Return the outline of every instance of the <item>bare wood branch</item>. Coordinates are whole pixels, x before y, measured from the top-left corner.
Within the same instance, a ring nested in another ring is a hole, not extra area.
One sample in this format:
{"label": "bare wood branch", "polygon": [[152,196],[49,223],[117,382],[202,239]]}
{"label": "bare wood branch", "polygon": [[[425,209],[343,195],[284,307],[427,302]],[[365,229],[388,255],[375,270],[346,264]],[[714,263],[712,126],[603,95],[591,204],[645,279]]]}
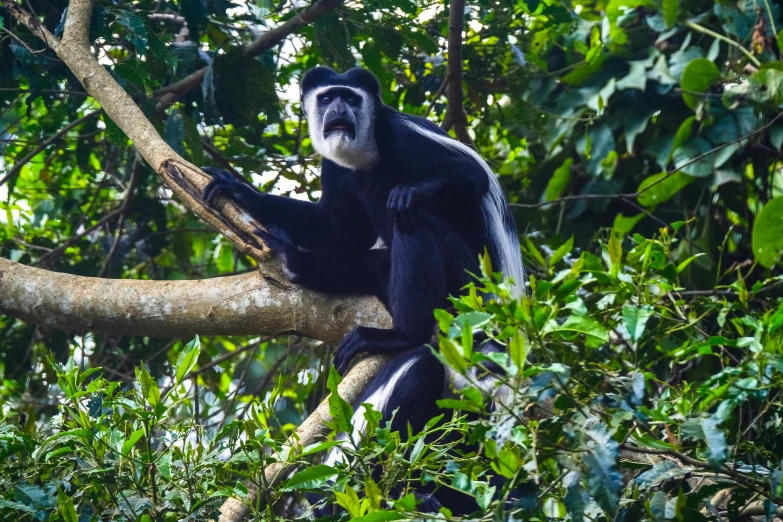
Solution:
{"label": "bare wood branch", "polygon": [[276,335],[294,333],[331,343],[337,342],[354,327],[361,325],[389,327],[391,320],[378,299],[350,297],[342,298],[329,296],[266,277],[258,272],[203,280],[176,281],[115,280],[77,276],[34,268],[0,258],[0,312],[33,323],[68,331],[99,331],[117,335],[168,337],[191,337],[196,334],[211,335]]}
{"label": "bare wood branch", "polygon": [[448,62],[447,66],[448,82],[446,89],[448,103],[445,116],[441,126],[444,130],[453,129],[458,140],[467,145],[474,147],[473,142],[467,130],[467,117],[464,107],[464,94],[462,88],[462,50],[465,0],[450,0],[449,8]]}

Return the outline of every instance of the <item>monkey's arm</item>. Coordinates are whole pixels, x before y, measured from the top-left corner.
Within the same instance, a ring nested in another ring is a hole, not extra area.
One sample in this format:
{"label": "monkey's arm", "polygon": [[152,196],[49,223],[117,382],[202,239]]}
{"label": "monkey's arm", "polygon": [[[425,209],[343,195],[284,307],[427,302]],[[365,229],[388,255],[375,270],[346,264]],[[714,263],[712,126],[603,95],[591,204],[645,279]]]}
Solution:
{"label": "monkey's arm", "polygon": [[377,236],[358,202],[347,194],[340,186],[334,186],[339,182],[333,174],[324,169],[322,177],[322,198],[316,203],[307,202],[286,197],[262,193],[251,186],[236,179],[225,170],[208,167],[202,169],[214,177],[203,191],[203,198],[211,205],[217,195],[228,196],[253,217],[265,226],[272,226],[284,231],[292,243],[309,250],[336,249],[345,248],[367,250],[375,243]]}
{"label": "monkey's arm", "polygon": [[280,257],[285,272],[290,281],[314,290],[335,295],[374,295],[384,300],[386,291],[385,282],[388,278],[389,262],[386,249],[356,250],[340,250],[330,249],[313,252],[302,251],[287,238],[284,232],[271,225],[268,232],[257,230],[256,232],[273,251]]}
{"label": "monkey's arm", "polygon": [[412,210],[418,205],[425,204],[440,194],[452,193],[465,196],[469,199],[479,200],[489,189],[489,180],[487,174],[479,164],[470,157],[454,154],[445,161],[439,163],[428,178],[415,183],[397,185],[391,190],[387,203],[387,210],[393,222],[405,230],[410,230],[414,225]]}

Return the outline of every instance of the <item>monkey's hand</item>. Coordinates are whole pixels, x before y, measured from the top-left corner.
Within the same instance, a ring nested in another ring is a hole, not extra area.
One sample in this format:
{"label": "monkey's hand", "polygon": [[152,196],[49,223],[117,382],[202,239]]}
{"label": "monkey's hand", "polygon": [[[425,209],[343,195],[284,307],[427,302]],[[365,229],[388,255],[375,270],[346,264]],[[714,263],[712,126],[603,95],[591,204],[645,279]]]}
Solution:
{"label": "monkey's hand", "polygon": [[408,231],[412,229],[415,223],[414,216],[414,211],[417,205],[421,204],[429,197],[426,190],[422,187],[415,185],[397,185],[391,191],[387,203],[387,208],[391,221],[399,227],[403,231]]}
{"label": "monkey's hand", "polygon": [[361,353],[370,351],[370,346],[363,332],[369,329],[365,327],[357,327],[344,337],[340,343],[334,354],[333,364],[335,368],[341,376],[345,376],[353,359]]}
{"label": "monkey's hand", "polygon": [[230,197],[240,204],[252,198],[259,193],[250,185],[242,182],[234,177],[226,170],[210,167],[202,167],[203,171],[211,175],[213,178],[204,188],[202,194],[203,199],[210,205],[214,205],[214,199],[218,194]]}
{"label": "monkey's hand", "polygon": [[302,284],[306,271],[304,255],[281,228],[271,225],[267,225],[268,231],[257,229],[254,231],[273,252],[277,255],[281,262],[284,274],[293,284]]}

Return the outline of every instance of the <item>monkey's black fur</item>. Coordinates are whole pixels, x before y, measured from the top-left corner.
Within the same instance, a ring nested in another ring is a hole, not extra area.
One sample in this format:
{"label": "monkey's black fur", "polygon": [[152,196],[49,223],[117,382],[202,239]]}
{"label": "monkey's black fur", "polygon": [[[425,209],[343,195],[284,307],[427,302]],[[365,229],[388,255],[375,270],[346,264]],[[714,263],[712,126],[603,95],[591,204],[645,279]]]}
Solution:
{"label": "monkey's black fur", "polygon": [[[404,351],[429,342],[433,332],[434,321],[432,311],[447,304],[447,295],[458,293],[469,280],[468,272],[478,273],[478,255],[486,248],[496,263],[497,249],[482,211],[482,199],[489,189],[488,175],[474,159],[425,138],[404,123],[411,121],[433,133],[448,137],[438,126],[424,119],[403,114],[383,104],[378,96],[378,81],[367,71],[355,69],[341,75],[324,68],[315,68],[302,81],[303,92],[324,85],[347,85],[357,87],[368,94],[375,110],[374,135],[380,160],[368,171],[347,169],[324,157],[321,176],[322,197],[316,204],[258,192],[219,169],[205,168],[214,178],[204,191],[204,198],[210,203],[218,193],[229,196],[271,231],[271,235],[264,235],[270,246],[282,255],[292,281],[313,289],[334,294],[374,294],[383,301],[393,317],[393,329],[387,330],[360,326],[344,338],[335,354],[335,365],[341,374],[345,373],[352,359],[359,353],[384,353]],[[370,250],[380,237],[386,248]]]}
{"label": "monkey's black fur", "polygon": [[[392,330],[359,327],[347,335],[336,350],[334,364],[342,375],[358,353],[405,352],[383,368],[354,406],[370,401],[386,422],[396,409],[391,428],[406,438],[409,425],[414,433],[421,430],[429,419],[441,413],[436,403],[449,390],[448,372],[426,346],[434,334],[433,309],[448,306],[447,295],[457,294],[479,269],[478,256],[487,248],[494,266],[521,276],[516,229],[496,180],[480,158],[454,141],[436,125],[424,119],[400,113],[380,102],[378,81],[366,70],[353,69],[341,75],[320,66],[310,71],[302,81],[303,100],[314,145],[322,154],[321,197],[317,204],[258,192],[221,169],[203,168],[214,177],[204,191],[204,199],[211,204],[217,195],[229,196],[268,230],[258,232],[269,247],[279,254],[291,282],[332,294],[371,294],[380,297],[393,317]],[[471,497],[445,487],[435,491],[424,487],[418,493],[422,501],[419,510],[436,511],[442,504],[458,514],[473,511],[477,506]],[[369,141],[361,133],[367,129],[374,134]],[[384,248],[372,248],[380,238]],[[519,262],[518,272],[508,266]]]}

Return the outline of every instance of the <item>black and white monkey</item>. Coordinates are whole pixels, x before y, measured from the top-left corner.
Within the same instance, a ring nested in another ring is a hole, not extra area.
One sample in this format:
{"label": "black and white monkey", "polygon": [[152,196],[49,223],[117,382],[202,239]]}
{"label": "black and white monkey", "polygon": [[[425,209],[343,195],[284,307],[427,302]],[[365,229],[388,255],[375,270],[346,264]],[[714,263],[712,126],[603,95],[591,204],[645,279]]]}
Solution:
{"label": "black and white monkey", "polygon": [[[515,297],[523,293],[524,275],[516,228],[498,180],[484,160],[473,149],[457,141],[428,120],[399,112],[381,102],[378,80],[368,71],[356,68],[340,74],[326,67],[315,67],[301,81],[301,99],[314,149],[322,156],[321,199],[314,203],[261,193],[219,169],[204,168],[214,177],[203,193],[209,203],[219,194],[231,198],[268,229],[259,233],[269,247],[278,253],[291,282],[331,294],[373,294],[383,300],[393,319],[392,329],[358,327],[346,336],[335,351],[334,366],[344,375],[356,354],[402,353],[375,378],[359,402],[371,402],[388,420],[395,409],[400,408],[394,422],[405,432],[403,421],[418,430],[437,413],[436,400],[442,397],[448,381],[445,370],[425,345],[432,340],[435,322],[432,310],[448,306],[447,296],[458,294],[473,273],[479,273],[478,257],[487,248],[494,267],[513,279]],[[354,418],[357,432],[362,430],[361,407]],[[383,248],[372,248],[381,240]]]}

